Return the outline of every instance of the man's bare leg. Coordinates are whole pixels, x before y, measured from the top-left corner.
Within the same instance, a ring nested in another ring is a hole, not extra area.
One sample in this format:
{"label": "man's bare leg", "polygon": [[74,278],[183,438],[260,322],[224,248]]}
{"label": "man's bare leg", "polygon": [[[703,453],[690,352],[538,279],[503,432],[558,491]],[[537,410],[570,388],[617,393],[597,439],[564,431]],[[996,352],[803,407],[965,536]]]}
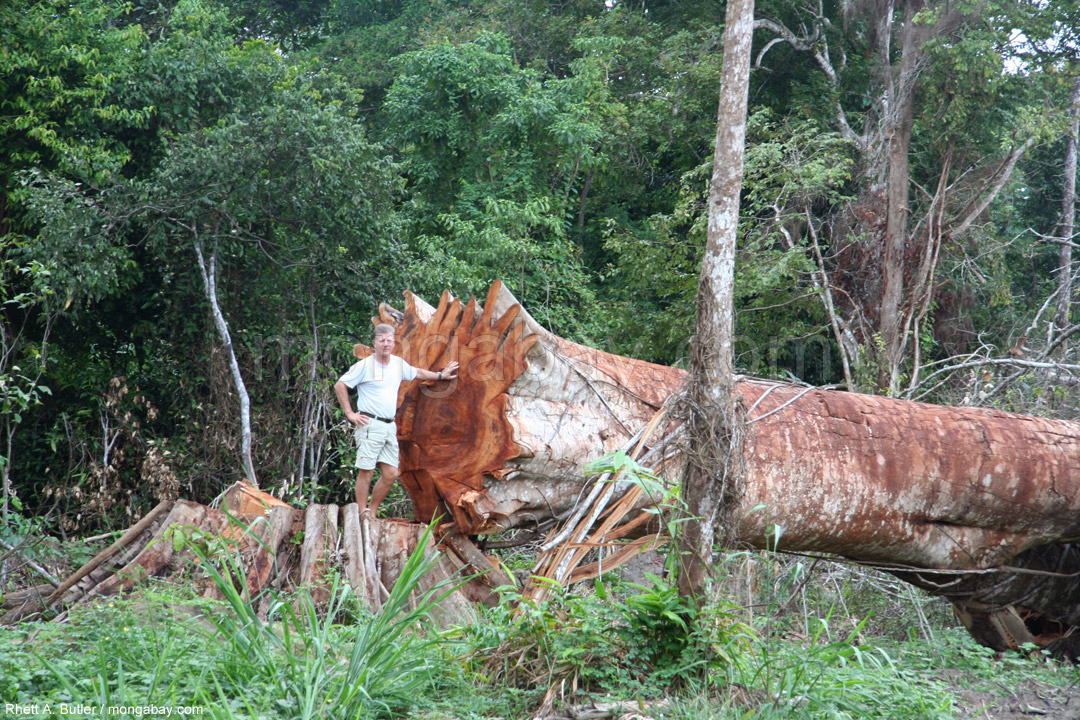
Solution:
{"label": "man's bare leg", "polygon": [[376,482],[371,499],[371,512],[373,517],[377,516],[378,507],[388,494],[393,484],[399,476],[399,468],[381,462],[377,464],[381,474],[380,479]]}
{"label": "man's bare leg", "polygon": [[358,508],[361,512],[367,507],[367,503],[371,480],[375,471],[373,470],[359,470],[357,475],[355,492]]}

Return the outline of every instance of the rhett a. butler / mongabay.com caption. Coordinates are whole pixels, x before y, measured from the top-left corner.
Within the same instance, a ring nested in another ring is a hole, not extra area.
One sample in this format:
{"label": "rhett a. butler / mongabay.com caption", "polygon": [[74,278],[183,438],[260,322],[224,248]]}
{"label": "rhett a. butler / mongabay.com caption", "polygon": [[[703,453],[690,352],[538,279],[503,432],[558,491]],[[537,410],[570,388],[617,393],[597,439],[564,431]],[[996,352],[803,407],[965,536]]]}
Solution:
{"label": "rhett a. butler / mongabay.com caption", "polygon": [[140,706],[124,705],[100,705],[73,703],[43,703],[25,704],[3,703],[1,707],[6,716],[34,716],[53,715],[68,716],[143,717],[152,716],[163,717],[186,716],[197,716],[203,714],[203,708],[199,706],[162,706],[144,705]]}

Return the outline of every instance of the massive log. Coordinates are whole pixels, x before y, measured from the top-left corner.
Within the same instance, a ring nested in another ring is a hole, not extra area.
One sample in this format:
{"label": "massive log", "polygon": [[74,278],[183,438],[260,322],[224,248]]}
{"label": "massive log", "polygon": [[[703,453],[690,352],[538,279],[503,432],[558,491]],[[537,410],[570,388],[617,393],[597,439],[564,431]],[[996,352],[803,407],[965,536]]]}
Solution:
{"label": "massive log", "polygon": [[[1080,424],[984,409],[945,407],[745,378],[736,384],[744,414],[745,494],[737,513],[739,538],[754,546],[793,551],[827,553],[879,566],[957,602],[962,617],[994,614],[1016,605],[1038,640],[1050,620],[1071,625],[1080,620],[1080,565],[1072,541],[1080,539]],[[546,527],[568,516],[583,498],[585,464],[627,443],[680,387],[685,373],[571,343],[541,328],[501,284],[495,283],[483,306],[444,294],[436,308],[407,292],[404,312],[382,305],[379,320],[397,327],[400,355],[423,367],[439,367],[454,358],[461,363],[460,379],[448,384],[402,386],[399,418],[403,480],[421,520],[446,513],[464,534],[488,534],[509,528]],[[670,481],[679,477],[678,431],[668,422],[651,452]],[[994,645],[999,633],[979,638]]]}
{"label": "massive log", "polygon": [[[474,298],[464,302],[445,292],[436,309],[409,292],[404,313],[383,304],[377,321],[395,325],[399,342],[394,352],[420,367],[440,367],[454,359],[461,364],[457,381],[431,384],[416,380],[401,387],[398,417],[402,481],[414,504],[418,520],[425,521],[441,513],[452,517],[463,534],[490,534],[510,528],[547,525],[573,508],[581,490],[583,465],[622,446],[658,410],[684,377],[684,371],[623,357],[567,341],[545,330],[524,311],[504,285],[496,282],[482,308]],[[358,344],[355,355],[365,357],[371,350]]]}
{"label": "massive log", "polygon": [[[1080,424],[981,409],[951,408],[741,377],[735,385],[742,413],[744,493],[736,512],[740,540],[760,548],[823,553],[877,566],[952,601],[974,637],[992,647],[1072,642],[1080,614]],[[615,355],[567,341],[540,327],[498,282],[482,305],[444,295],[436,308],[407,292],[404,312],[383,305],[376,320],[396,326],[400,355],[420,367],[439,367],[458,359],[462,369],[454,382],[403,384],[398,417],[402,479],[422,523],[441,516],[444,557],[435,577],[481,572],[484,576],[445,601],[441,618],[448,624],[468,612],[464,602],[491,600],[491,589],[511,580],[468,539],[509,529],[551,529],[536,569],[567,583],[593,576],[663,538],[643,507],[658,502],[640,487],[612,477],[585,479],[587,462],[623,448],[673,483],[681,476],[683,443],[678,418],[684,372]],[[183,501],[163,504],[49,596],[34,592],[4,596],[5,622],[127,589],[141,576],[171,573],[184,559],[167,536],[172,527],[229,540],[243,562],[240,581],[265,614],[269,590],[312,586],[317,598],[331,566],[341,565],[352,588],[376,608],[421,535],[421,524],[359,516],[356,506],[311,505],[302,512],[242,484],[223,499],[236,521],[218,510]],[[591,548],[606,546],[609,554],[583,567]]]}

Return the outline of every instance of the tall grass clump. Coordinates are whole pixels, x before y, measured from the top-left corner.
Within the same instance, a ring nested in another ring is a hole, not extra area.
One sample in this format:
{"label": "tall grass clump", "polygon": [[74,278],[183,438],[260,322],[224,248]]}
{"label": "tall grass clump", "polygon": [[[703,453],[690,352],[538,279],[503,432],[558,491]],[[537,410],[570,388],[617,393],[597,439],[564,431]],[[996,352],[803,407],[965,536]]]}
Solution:
{"label": "tall grass clump", "polygon": [[372,613],[338,576],[329,577],[328,601],[318,604],[307,589],[289,595],[271,594],[265,622],[255,610],[260,598],[246,598],[234,541],[183,542],[199,559],[198,570],[207,575],[224,600],[213,603],[180,586],[154,584],[135,596],[115,598],[77,609],[69,625],[38,627],[31,642],[10,631],[0,631],[0,697],[7,701],[95,706],[201,706],[208,718],[279,718],[286,720],[395,717],[431,700],[432,692],[446,671],[439,635],[431,623],[431,609],[449,589],[441,585],[422,591],[419,582],[438,560],[425,554],[430,527],[409,559],[381,609]]}
{"label": "tall grass clump", "polygon": [[[233,581],[240,564],[232,564],[223,573],[206,557],[200,559],[224,598],[228,611],[210,618],[225,646],[220,675],[214,678],[216,694],[226,707],[236,707],[239,700],[244,710],[258,710],[245,701],[245,690],[253,683],[265,685],[276,698],[274,705],[278,717],[305,720],[316,718],[374,718],[391,716],[412,706],[432,683],[441,666],[437,658],[438,635],[431,625],[431,610],[446,590],[441,584],[421,592],[420,580],[437,564],[438,558],[425,552],[432,530],[429,526],[409,558],[382,608],[372,614],[347,583],[332,575],[328,601],[321,610],[306,589],[291,598],[274,597],[265,622],[261,621],[254,607]],[[352,619],[355,624],[342,626],[341,619]]]}
{"label": "tall grass clump", "polygon": [[952,702],[943,684],[899,664],[885,651],[873,646],[862,646],[857,639],[864,626],[860,624],[841,640],[829,640],[829,618],[814,618],[810,621],[811,635],[796,642],[789,639],[761,637],[757,640],[747,662],[736,667],[729,679],[734,686],[747,689],[746,702],[752,710],[741,717],[756,720],[771,720],[783,718],[830,718],[860,720],[903,718],[933,720],[953,718]]}
{"label": "tall grass clump", "polygon": [[112,705],[181,705],[198,696],[205,686],[201,678],[216,660],[217,650],[208,643],[199,616],[210,609],[207,601],[181,589],[150,583],[138,597],[113,598],[73,610],[65,625],[40,623],[0,631],[0,699],[17,703]]}

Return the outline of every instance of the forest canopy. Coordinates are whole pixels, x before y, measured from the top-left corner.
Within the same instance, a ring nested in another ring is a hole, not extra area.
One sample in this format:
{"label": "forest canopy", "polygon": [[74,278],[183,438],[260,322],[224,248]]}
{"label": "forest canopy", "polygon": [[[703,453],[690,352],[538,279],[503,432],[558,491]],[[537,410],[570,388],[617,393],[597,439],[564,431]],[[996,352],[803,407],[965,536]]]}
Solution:
{"label": "forest canopy", "polygon": [[[682,364],[689,353],[716,128],[723,3],[500,0],[258,0],[147,2],[10,0],[0,7],[0,404],[3,535],[33,519],[65,534],[125,524],[164,497],[207,501],[249,471],[273,494],[301,504],[350,496],[349,439],[330,387],[351,362],[353,343],[369,341],[371,315],[406,289],[433,300],[445,289],[464,298],[501,279],[538,321],[562,337],[663,364]],[[993,406],[1067,418],[1079,417],[1077,270],[1072,213],[1080,84],[1080,7],[1071,2],[891,2],[804,3],[765,0],[757,4],[736,283],[737,365],[741,372],[944,403]],[[240,408],[246,404],[253,440],[246,468]]]}

